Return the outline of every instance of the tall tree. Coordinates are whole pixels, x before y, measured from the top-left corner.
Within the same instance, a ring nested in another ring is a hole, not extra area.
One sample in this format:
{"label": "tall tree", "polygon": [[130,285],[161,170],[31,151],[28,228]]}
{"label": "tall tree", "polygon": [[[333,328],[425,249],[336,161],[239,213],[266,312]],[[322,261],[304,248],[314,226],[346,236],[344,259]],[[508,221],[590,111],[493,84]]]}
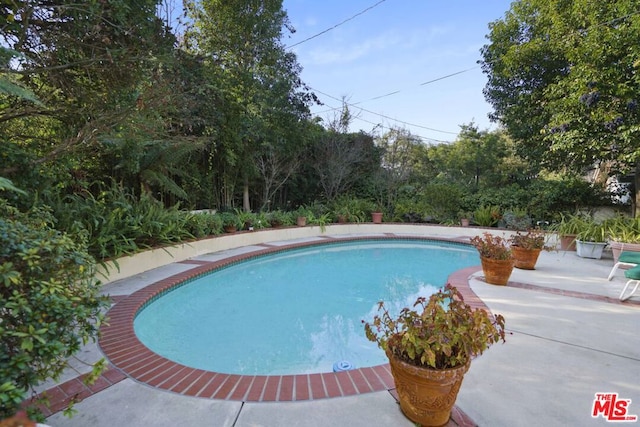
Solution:
{"label": "tall tree", "polygon": [[461,126],[461,131],[456,141],[450,144],[434,146],[430,151],[430,156],[439,166],[440,172],[447,179],[467,187],[473,191],[483,188],[498,186],[506,184],[510,177],[512,170],[505,170],[505,159],[512,155],[509,149],[506,136],[501,131],[481,131],[473,123]]}
{"label": "tall tree", "polygon": [[[0,160],[0,174],[9,175],[48,168],[54,173],[62,173],[71,168],[82,168],[84,164],[93,162],[100,145],[100,137],[128,119],[137,106],[137,89],[141,76],[156,63],[161,49],[170,49],[175,41],[155,14],[156,0],[145,0],[133,3],[123,0],[73,2],[66,0],[43,1],[3,2],[0,6],[0,40],[5,60],[0,61],[2,80],[10,81],[32,93],[41,102],[35,103],[6,91],[0,98],[0,146],[5,155]],[[6,61],[7,53],[14,57]]]}
{"label": "tall tree", "polygon": [[[640,10],[636,0],[599,1],[595,0],[521,0],[513,3],[505,18],[490,24],[489,44],[482,48],[482,66],[489,79],[485,91],[486,98],[494,107],[494,118],[504,124],[516,141],[520,153],[530,160],[539,160],[551,169],[581,171],[594,165],[604,164],[621,174],[636,171],[640,157],[640,112],[638,107],[640,88]],[[640,175],[636,173],[636,207],[640,199]]]}
{"label": "tall tree", "polygon": [[216,68],[227,98],[231,104],[226,111],[228,129],[222,131],[220,136],[228,140],[228,180],[235,180],[235,174],[239,173],[243,189],[243,205],[245,210],[250,210],[249,197],[249,180],[258,174],[255,160],[262,158],[258,153],[271,150],[276,146],[276,141],[287,141],[290,145],[297,142],[291,138],[290,131],[309,115],[307,104],[313,99],[299,78],[300,68],[293,53],[286,51],[281,40],[285,30],[293,31],[280,0],[204,0],[199,2],[189,1],[187,7],[195,26],[187,33],[187,46],[202,56],[212,68]]}
{"label": "tall tree", "polygon": [[422,144],[421,140],[413,135],[408,130],[399,128],[393,128],[375,140],[375,144],[381,151],[381,166],[377,175],[376,184],[379,203],[384,204],[388,211],[394,206],[400,187],[404,184],[408,182],[411,177],[416,175],[417,164],[419,164]]}

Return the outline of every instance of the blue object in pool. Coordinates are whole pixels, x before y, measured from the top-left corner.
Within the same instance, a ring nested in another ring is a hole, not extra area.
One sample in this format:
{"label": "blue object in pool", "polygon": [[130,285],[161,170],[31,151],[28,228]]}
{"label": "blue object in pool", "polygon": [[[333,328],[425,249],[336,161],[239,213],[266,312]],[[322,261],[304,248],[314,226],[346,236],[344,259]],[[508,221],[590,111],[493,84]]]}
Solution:
{"label": "blue object in pool", "polygon": [[253,258],[213,272],[177,287],[151,302],[138,312],[134,322],[134,330],[141,342],[154,352],[175,362],[194,368],[231,374],[252,375],[278,375],[331,372],[335,361],[348,361],[359,368],[387,363],[385,353],[366,338],[361,321],[372,321],[381,299],[393,314],[413,305],[418,296],[428,297],[446,283],[448,275],[457,270],[479,264],[479,257],[476,249],[468,245],[431,241],[389,240],[343,242],[284,251],[274,254]]}
{"label": "blue object in pool", "polygon": [[338,372],[351,370],[356,368],[348,361],[340,361],[333,364],[333,372]]}

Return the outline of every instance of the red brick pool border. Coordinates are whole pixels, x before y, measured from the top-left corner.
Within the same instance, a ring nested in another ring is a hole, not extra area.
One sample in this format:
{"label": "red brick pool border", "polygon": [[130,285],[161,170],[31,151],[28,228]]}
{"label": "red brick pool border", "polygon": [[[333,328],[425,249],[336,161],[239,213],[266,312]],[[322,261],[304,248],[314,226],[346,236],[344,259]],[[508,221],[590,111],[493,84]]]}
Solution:
{"label": "red brick pool border", "polygon": [[[299,401],[355,395],[377,391],[392,390],[395,386],[387,364],[341,372],[291,375],[244,375],[226,374],[187,367],[156,354],[139,341],[134,331],[133,322],[137,312],[150,302],[175,286],[215,270],[255,257],[303,247],[325,244],[363,240],[424,240],[468,243],[468,240],[426,238],[410,236],[398,236],[389,234],[382,237],[371,237],[325,238],[321,240],[278,246],[263,244],[263,249],[213,262],[199,261],[184,261],[197,266],[188,271],[177,274],[150,285],[117,302],[108,313],[109,325],[102,327],[99,345],[111,364],[133,379],[151,386],[187,396],[248,402]],[[489,310],[468,286],[468,277],[481,268],[477,266],[458,271],[449,276],[449,282],[457,287],[471,306]]]}

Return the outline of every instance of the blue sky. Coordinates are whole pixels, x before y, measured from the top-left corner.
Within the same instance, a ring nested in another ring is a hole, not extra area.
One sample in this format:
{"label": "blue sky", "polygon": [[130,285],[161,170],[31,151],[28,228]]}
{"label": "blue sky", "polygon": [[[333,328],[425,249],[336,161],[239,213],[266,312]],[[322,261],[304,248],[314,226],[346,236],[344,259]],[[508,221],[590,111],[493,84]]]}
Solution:
{"label": "blue sky", "polygon": [[[351,112],[359,118],[353,121],[351,130],[371,132],[378,123],[384,132],[393,126],[407,129],[427,142],[450,141],[455,139],[461,125],[473,122],[482,130],[497,127],[486,118],[492,107],[485,102],[482,92],[487,79],[477,66],[481,47],[487,42],[488,24],[503,17],[512,0],[385,0],[375,7],[328,32],[291,48],[296,54],[303,69],[302,80],[312,87],[325,105],[312,107],[312,112],[326,120],[332,119],[343,95],[351,105]],[[286,46],[294,45],[351,17],[376,4],[379,0],[284,0],[283,5],[296,32],[283,40]],[[470,70],[429,84],[423,83],[465,70]],[[397,91],[394,95],[382,96]]]}

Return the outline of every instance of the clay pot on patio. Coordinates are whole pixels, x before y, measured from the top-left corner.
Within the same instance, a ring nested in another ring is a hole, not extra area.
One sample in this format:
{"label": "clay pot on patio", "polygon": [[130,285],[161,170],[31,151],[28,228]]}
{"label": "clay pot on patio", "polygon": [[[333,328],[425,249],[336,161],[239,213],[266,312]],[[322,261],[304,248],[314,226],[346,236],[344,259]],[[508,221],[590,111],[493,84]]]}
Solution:
{"label": "clay pot on patio", "polygon": [[612,252],[614,264],[617,263],[621,252],[625,251],[626,252],[640,252],[640,244],[635,243],[631,243],[612,241],[608,243]]}
{"label": "clay pot on patio", "polygon": [[528,249],[513,245],[511,247],[513,255],[514,261],[514,266],[519,269],[534,270],[540,253],[542,249]]}
{"label": "clay pot on patio", "polygon": [[306,226],[307,218],[303,216],[298,216],[296,220],[297,226],[302,227]]}
{"label": "clay pot on patio", "polygon": [[569,234],[565,235],[561,235],[560,238],[560,249],[564,251],[576,251],[576,246],[575,242],[577,235],[573,234]]}
{"label": "clay pot on patio", "polygon": [[234,225],[225,225],[223,228],[224,232],[227,233],[233,233],[237,232],[237,227]]}
{"label": "clay pot on patio", "polygon": [[391,369],[399,399],[401,410],[410,420],[423,426],[443,426],[448,422],[464,376],[470,365],[470,360],[466,365],[449,369],[433,369],[423,368],[403,362],[387,352]]}
{"label": "clay pot on patio", "polygon": [[494,259],[481,256],[481,263],[486,283],[497,285],[506,285],[514,267],[514,260],[512,259],[503,260],[499,259]]}
{"label": "clay pot on patio", "polygon": [[382,223],[383,212],[372,212],[371,214],[372,218],[372,222],[375,224],[379,224]]}

